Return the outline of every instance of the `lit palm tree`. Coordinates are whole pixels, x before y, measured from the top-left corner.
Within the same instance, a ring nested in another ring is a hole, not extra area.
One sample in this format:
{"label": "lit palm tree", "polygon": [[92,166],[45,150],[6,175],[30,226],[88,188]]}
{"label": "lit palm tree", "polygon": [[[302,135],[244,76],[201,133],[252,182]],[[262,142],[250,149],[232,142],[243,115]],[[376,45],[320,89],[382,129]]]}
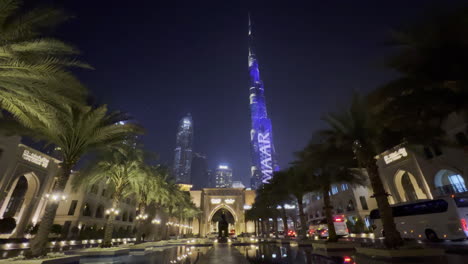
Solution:
{"label": "lit palm tree", "polygon": [[[62,161],[60,164],[61,170],[57,176],[57,180],[52,191],[55,193],[62,194],[70,176],[71,171],[81,158],[82,156],[91,151],[100,149],[126,140],[135,133],[141,133],[141,128],[131,123],[125,123],[129,118],[128,116],[118,112],[108,113],[106,105],[97,108],[89,107],[83,107],[77,108],[71,107],[52,113],[49,122],[45,123],[37,120],[28,127],[22,126],[16,122],[8,122],[8,120],[3,120],[2,127],[22,135],[26,135],[39,140],[43,140],[56,146],[60,152]],[[46,253],[49,232],[54,220],[58,206],[58,203],[49,200],[45,209],[37,234],[31,242],[31,252],[32,256],[38,256]]]}
{"label": "lit palm tree", "polygon": [[[138,210],[140,215],[146,215],[147,207],[155,207],[156,211],[156,216],[160,205],[156,203],[161,200],[162,196],[166,195],[167,191],[165,190],[166,186],[165,178],[167,173],[166,169],[160,166],[145,166],[144,174],[146,173],[145,181],[141,184],[137,184],[135,192],[136,198],[138,202]],[[136,233],[137,242],[141,241],[143,231],[143,227],[150,223],[151,223],[152,219],[148,218],[144,218],[139,223],[140,227],[137,227],[137,235]]]}
{"label": "lit palm tree", "polygon": [[87,167],[74,178],[73,183],[74,188],[87,187],[104,182],[112,194],[112,207],[106,210],[108,216],[105,228],[103,241],[101,247],[110,247],[112,238],[113,224],[116,216],[120,214],[120,201],[132,195],[143,186],[147,184],[151,184],[146,169],[144,152],[140,149],[135,147],[127,142],[121,144],[109,147],[100,153],[95,162]]}
{"label": "lit palm tree", "polygon": [[72,58],[79,53],[76,49],[58,40],[44,36],[43,32],[50,29],[68,18],[62,11],[54,8],[36,8],[25,11],[20,0],[0,0],[0,104],[0,108],[4,109],[25,126],[31,127],[37,118],[46,123],[48,119],[48,112],[57,111],[57,106],[70,104],[79,105],[84,104],[86,90],[74,76],[68,71],[71,67],[91,68],[86,64]]}

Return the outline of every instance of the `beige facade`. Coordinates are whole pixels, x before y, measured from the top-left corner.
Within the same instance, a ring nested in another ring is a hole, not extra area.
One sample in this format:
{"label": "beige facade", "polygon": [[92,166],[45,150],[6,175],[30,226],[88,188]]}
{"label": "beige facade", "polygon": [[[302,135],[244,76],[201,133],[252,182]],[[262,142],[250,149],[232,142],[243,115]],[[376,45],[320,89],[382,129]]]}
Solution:
{"label": "beige facade", "polygon": [[[373,192],[370,186],[352,186],[345,183],[332,185],[330,192],[331,196],[331,201],[333,208],[333,215],[344,215],[346,219],[353,222],[359,218],[367,222],[370,211],[377,208],[375,199],[371,198]],[[317,221],[325,218],[323,198],[320,194],[310,193],[305,196],[306,207],[305,208],[305,212],[308,217],[308,222],[311,224]]]}
{"label": "beige facade", "polygon": [[379,155],[377,162],[379,169],[380,175],[386,189],[391,195],[389,199],[391,203],[396,203],[407,202],[424,199],[432,199],[441,196],[468,192],[468,161],[468,152],[467,127],[460,116],[453,114],[446,120],[444,127],[448,140],[454,144],[451,148],[434,146],[418,147],[398,146]]}
{"label": "beige facade", "polygon": [[[45,209],[46,202],[45,195],[51,192],[54,183],[54,179],[59,170],[59,160],[20,143],[22,138],[16,137],[0,137],[0,218],[12,217],[16,220],[17,226],[10,234],[2,234],[0,238],[7,238],[24,237],[28,227],[39,222]],[[106,191],[104,183],[92,187],[87,190],[83,188],[76,191],[72,190],[71,182],[74,175],[72,175],[64,191],[67,200],[60,201],[54,223],[62,225],[62,236],[69,237],[73,236],[72,228],[79,232],[87,227],[91,227],[97,231],[103,228],[106,220],[105,210],[111,208],[110,193]],[[115,222],[116,231],[132,231],[135,223],[135,216],[136,208],[135,201],[131,199],[125,199],[120,206],[121,213]]]}
{"label": "beige facade", "polygon": [[[62,234],[67,237],[71,237],[78,227],[79,233],[86,228],[91,228],[96,231],[103,230],[108,216],[104,212],[112,207],[111,192],[106,188],[106,184],[104,183],[94,185],[89,188],[81,188],[77,190],[73,190],[71,182],[76,175],[72,175],[65,189],[65,194],[67,194],[67,200],[60,203],[58,208],[56,217],[54,223],[59,224],[63,226],[63,230]],[[114,229],[120,233],[124,232],[131,233],[135,224],[136,208],[136,201],[131,198],[125,198],[119,205],[120,214],[116,218],[114,222]]]}
{"label": "beige facade", "polygon": [[230,225],[229,229],[234,230],[237,235],[243,233],[254,233],[254,223],[245,220],[245,209],[251,207],[255,200],[255,191],[242,188],[206,188],[199,191],[191,191],[190,193],[193,201],[202,211],[202,215],[193,223],[194,231],[193,229],[194,234],[200,234],[200,236],[205,236],[217,231],[216,223],[212,221],[214,216],[219,212],[224,211],[232,215],[234,221]]}
{"label": "beige facade", "polygon": [[59,169],[59,161],[54,158],[25,145],[21,144],[21,138],[16,136],[12,137],[6,137],[0,136],[0,218],[13,217],[16,221],[16,228],[9,234],[5,234],[0,237],[5,238],[23,237],[26,229],[29,224],[34,224],[39,221],[45,206],[45,202],[44,195],[52,189],[54,182],[54,178]]}

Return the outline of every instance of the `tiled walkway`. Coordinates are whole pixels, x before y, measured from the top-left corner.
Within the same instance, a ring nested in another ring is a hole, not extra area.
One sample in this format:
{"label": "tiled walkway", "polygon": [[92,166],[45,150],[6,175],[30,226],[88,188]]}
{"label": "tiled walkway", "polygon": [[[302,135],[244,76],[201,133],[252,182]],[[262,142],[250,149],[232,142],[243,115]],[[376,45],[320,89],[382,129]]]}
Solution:
{"label": "tiled walkway", "polygon": [[225,244],[218,244],[213,247],[205,256],[205,257],[200,260],[199,264],[247,264],[249,263],[241,253],[235,248],[229,245]]}

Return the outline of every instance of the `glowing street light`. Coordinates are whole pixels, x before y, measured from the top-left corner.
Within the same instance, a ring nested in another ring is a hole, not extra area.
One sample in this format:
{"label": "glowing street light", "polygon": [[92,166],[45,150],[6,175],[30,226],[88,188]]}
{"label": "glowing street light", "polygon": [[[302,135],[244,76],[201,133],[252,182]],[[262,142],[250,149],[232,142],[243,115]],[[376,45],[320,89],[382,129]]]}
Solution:
{"label": "glowing street light", "polygon": [[105,212],[106,215],[118,215],[120,212],[121,211],[115,208],[109,208],[111,209],[107,209]]}
{"label": "glowing street light", "polygon": [[44,198],[50,201],[55,202],[65,201],[67,197],[65,195],[58,192],[50,194],[48,194],[48,193],[44,195]]}
{"label": "glowing street light", "polygon": [[146,220],[148,217],[148,215],[146,214],[140,214],[136,216],[136,220]]}

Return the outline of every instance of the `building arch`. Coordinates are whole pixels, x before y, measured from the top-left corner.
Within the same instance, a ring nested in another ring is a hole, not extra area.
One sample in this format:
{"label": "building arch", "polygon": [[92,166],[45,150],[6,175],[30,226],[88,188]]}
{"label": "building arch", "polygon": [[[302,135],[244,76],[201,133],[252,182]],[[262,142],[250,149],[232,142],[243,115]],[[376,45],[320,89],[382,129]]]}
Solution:
{"label": "building arch", "polygon": [[428,199],[427,195],[424,193],[422,188],[421,188],[413,174],[405,170],[398,170],[394,177],[394,183],[399,196],[401,202],[413,201],[423,199]]}
{"label": "building arch", "polygon": [[40,187],[40,182],[38,176],[33,172],[29,172],[17,176],[10,186],[7,196],[1,206],[0,213],[1,218],[10,216],[15,218],[17,222],[17,226],[19,226],[19,222],[24,219],[22,217],[26,210],[33,200],[38,194]]}
{"label": "building arch", "polygon": [[217,211],[221,209],[225,209],[229,211],[233,216],[236,223],[238,222],[238,218],[237,214],[236,214],[234,209],[228,205],[224,204],[221,204],[212,209],[212,210],[209,215],[208,220],[208,222],[211,222],[214,215]]}
{"label": "building arch", "polygon": [[465,179],[462,174],[450,169],[440,169],[436,174],[434,178],[434,183],[436,188],[440,194],[445,194],[460,193],[467,192],[468,190]]}

